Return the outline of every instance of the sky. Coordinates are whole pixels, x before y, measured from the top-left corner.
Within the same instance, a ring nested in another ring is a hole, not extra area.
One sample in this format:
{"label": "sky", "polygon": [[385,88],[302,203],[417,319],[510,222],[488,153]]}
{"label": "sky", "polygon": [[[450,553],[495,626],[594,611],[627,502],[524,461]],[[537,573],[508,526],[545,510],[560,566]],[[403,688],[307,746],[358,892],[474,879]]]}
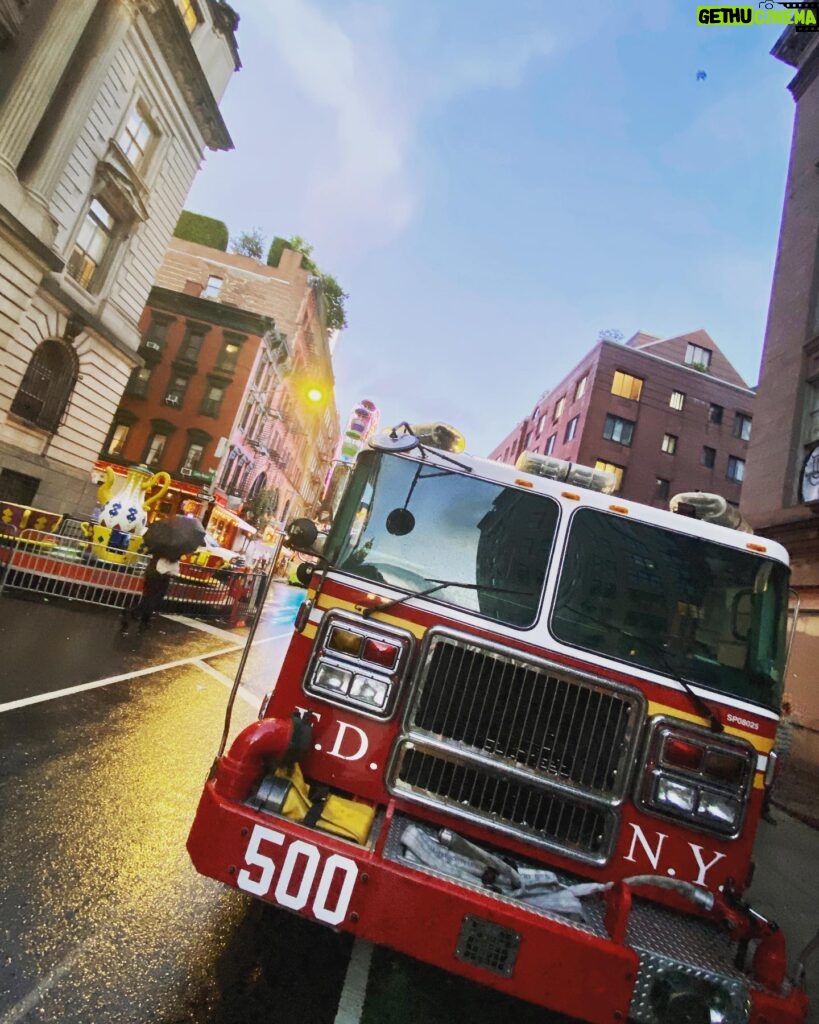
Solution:
{"label": "sky", "polygon": [[346,290],[348,325],[335,350],[336,399],[343,424],[354,404],[367,397],[381,409],[382,424],[443,420],[459,428],[472,454],[487,455],[596,342],[602,329],[670,337],[704,327],[751,386],[758,378],[792,129],[793,101],[786,88],[795,70],[769,56],[780,26],[699,26],[695,0],[382,0],[231,0],[241,17],[238,39],[243,67],[231,81],[221,107],[236,150],[208,154],[185,207],[227,222],[232,237],[259,227],[265,237],[299,235],[314,245],[314,260]]}

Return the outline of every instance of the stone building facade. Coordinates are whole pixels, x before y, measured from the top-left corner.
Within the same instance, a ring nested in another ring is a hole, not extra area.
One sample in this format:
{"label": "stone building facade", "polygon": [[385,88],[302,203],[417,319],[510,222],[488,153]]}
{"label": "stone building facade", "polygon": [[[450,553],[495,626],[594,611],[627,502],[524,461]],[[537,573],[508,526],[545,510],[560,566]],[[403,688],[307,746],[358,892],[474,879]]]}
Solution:
{"label": "stone building facade", "polygon": [[782,542],[791,554],[792,584],[799,596],[800,610],[792,651],[787,686],[798,722],[805,727],[798,735],[805,757],[819,765],[819,698],[816,686],[816,666],[819,662],[819,172],[819,35],[788,28],[772,50],[775,57],[796,69],[789,86],[796,105],[791,151],[758,391],[757,415],[766,428],[755,435],[750,446],[748,474],[742,498],[742,511],[758,532]]}
{"label": "stone building facade", "polygon": [[739,503],[752,424],[755,395],[704,329],[665,340],[640,332],[623,345],[602,339],[561,382],[542,394],[530,416],[523,418],[489,456],[512,465],[524,449],[611,471],[618,479],[617,493],[632,500],[663,507],[674,494],[691,490],[717,492],[735,505]]}
{"label": "stone building facade", "polygon": [[139,322],[153,279],[205,149],[224,150],[233,145],[217,106],[238,63],[235,36],[238,18],[227,4],[214,0],[4,0],[0,25],[0,499],[86,515],[94,505],[93,468],[131,371],[141,365]]}
{"label": "stone building facade", "polygon": [[194,511],[208,519],[210,528],[229,547],[238,531],[248,535],[258,522],[257,497],[267,492],[265,518],[279,527],[295,516],[316,514],[339,436],[329,338],[324,326],[318,281],[301,266],[301,254],[285,247],[275,268],[243,255],[231,254],[173,237],[162,262],[142,320],[141,354],[144,365],[133,370],[101,451],[97,469],[108,463],[120,468],[135,462],[170,473],[173,482],[162,512]]}

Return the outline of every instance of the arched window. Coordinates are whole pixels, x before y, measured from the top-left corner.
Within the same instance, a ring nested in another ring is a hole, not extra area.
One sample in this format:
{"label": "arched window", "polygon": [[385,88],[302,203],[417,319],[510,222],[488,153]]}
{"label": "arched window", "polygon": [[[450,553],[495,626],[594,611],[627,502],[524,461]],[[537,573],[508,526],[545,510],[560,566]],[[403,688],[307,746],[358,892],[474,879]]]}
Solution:
{"label": "arched window", "polygon": [[10,410],[27,422],[53,433],[57,431],[78,376],[78,360],[75,352],[66,342],[48,338],[37,347],[26,370]]}

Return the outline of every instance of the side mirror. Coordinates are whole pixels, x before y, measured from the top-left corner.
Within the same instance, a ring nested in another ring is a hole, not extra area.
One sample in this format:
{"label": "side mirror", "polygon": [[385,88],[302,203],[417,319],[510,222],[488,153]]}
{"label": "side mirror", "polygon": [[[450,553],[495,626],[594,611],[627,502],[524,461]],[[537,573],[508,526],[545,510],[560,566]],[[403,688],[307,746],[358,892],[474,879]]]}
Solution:
{"label": "side mirror", "polygon": [[318,536],[318,530],[314,522],[307,518],[300,518],[290,522],[285,535],[285,543],[294,550],[304,552],[310,552]]}
{"label": "side mirror", "polygon": [[307,587],[311,580],[315,570],[315,566],[306,562],[302,562],[297,566],[295,575],[298,581],[302,586]]}

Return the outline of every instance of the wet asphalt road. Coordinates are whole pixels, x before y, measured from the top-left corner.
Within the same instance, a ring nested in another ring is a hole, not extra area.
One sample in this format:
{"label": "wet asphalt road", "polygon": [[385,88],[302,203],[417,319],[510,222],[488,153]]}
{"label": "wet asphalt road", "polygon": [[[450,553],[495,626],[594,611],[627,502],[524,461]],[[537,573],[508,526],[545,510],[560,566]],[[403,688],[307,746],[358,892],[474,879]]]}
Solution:
{"label": "wet asphalt road", "polygon": [[[0,1018],[0,1024],[307,1024],[436,1024],[468,1019],[479,1024],[556,1024],[561,1019],[383,949],[375,949],[272,909],[196,874],[184,845],[201,788],[221,736],[226,699],[249,631],[212,629],[183,620],[157,619],[148,633],[120,634],[117,613],[93,607],[0,597]],[[812,934],[819,897],[814,866],[819,855],[818,833],[778,813],[779,827],[761,826],[755,903],[785,926],[793,954]],[[247,660],[232,733],[254,718],[261,698],[274,682],[302,592],[278,585],[271,594]],[[349,982],[357,961],[365,962],[361,991]]]}
{"label": "wet asphalt road", "polygon": [[[59,1022],[66,1024],[283,1021],[333,1021],[349,953],[349,940],[251,906],[246,898],[194,873],[184,843],[201,789],[220,738],[229,682],[241,655],[244,634],[213,635],[177,622],[157,619],[148,633],[120,636],[116,613],[87,607],[4,598],[0,602],[0,794],[2,887],[0,891],[0,1023]],[[246,685],[261,694],[270,685],[300,593],[281,588],[263,618],[245,676]],[[290,956],[307,942],[313,954],[326,950],[327,985],[299,985],[279,939],[285,934]],[[234,732],[255,717],[259,698],[238,702]],[[87,684],[107,678],[108,684],[85,689]],[[57,692],[53,699],[30,701]]]}

